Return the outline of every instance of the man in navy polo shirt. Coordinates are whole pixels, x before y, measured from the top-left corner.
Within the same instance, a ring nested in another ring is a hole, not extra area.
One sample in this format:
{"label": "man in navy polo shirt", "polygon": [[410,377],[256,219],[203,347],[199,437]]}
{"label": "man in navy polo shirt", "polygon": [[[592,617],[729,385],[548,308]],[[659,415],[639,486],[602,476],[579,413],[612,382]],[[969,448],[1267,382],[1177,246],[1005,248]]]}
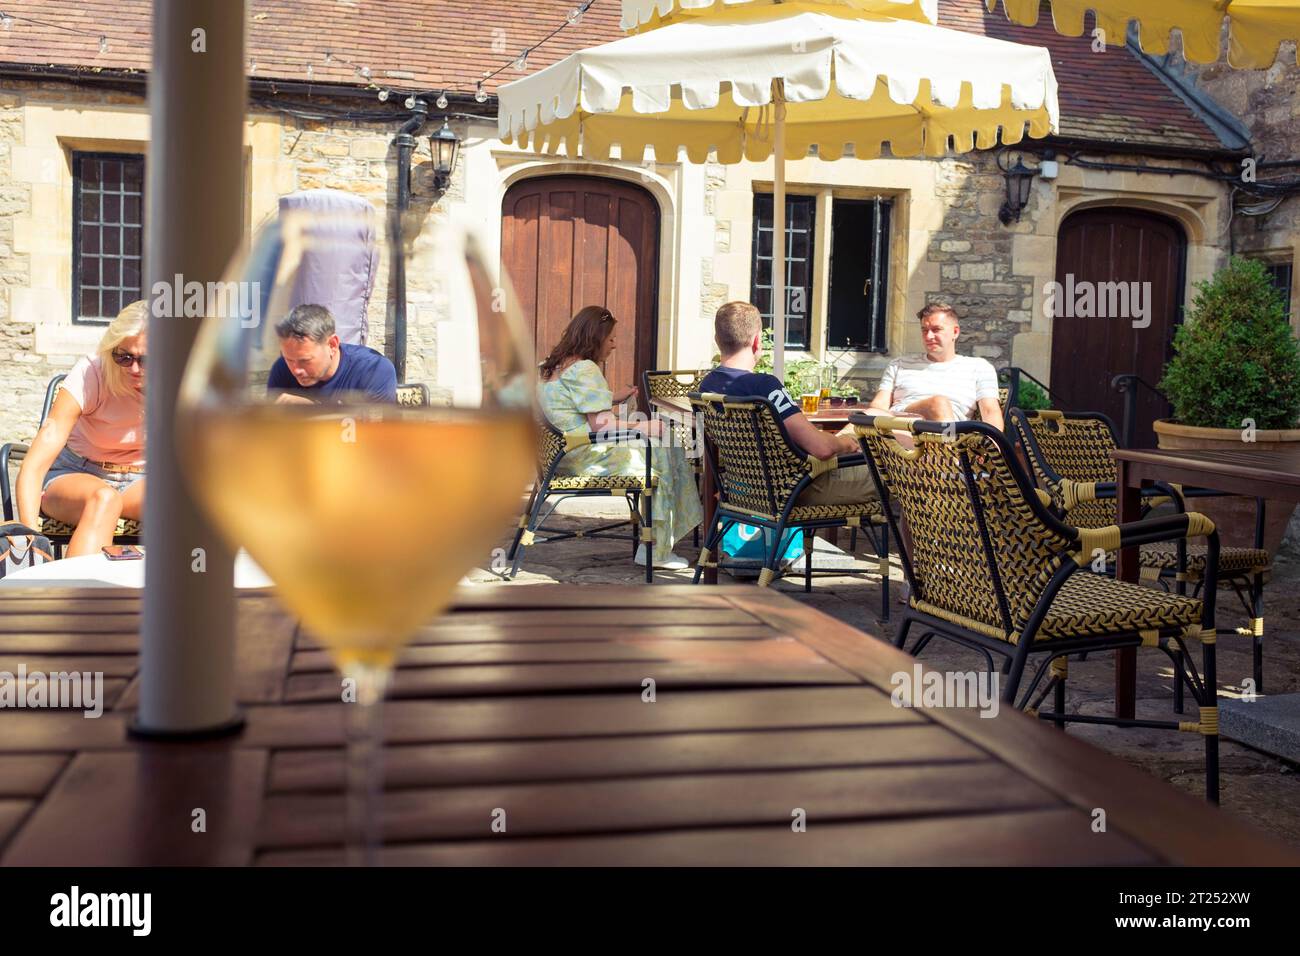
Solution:
{"label": "man in navy polo shirt", "polygon": [[298,306],[275,327],[280,346],[281,355],[272,366],[267,384],[268,392],[281,392],[277,400],[283,402],[309,402],[321,404],[354,403],[396,403],[396,373],[393,365],[386,357],[368,347],[341,343],[331,313],[322,305],[304,304]]}
{"label": "man in navy polo shirt", "polygon": [[[746,302],[731,302],[722,306],[715,315],[715,340],[721,353],[721,363],[701,380],[698,391],[718,393],[735,397],[764,396],[771,401],[794,443],[805,453],[821,459],[861,453],[856,438],[849,434],[833,435],[819,429],[804,416],[779,379],[772,375],[753,371],[761,354],[762,317],[756,307]],[[865,464],[830,471],[815,478],[799,496],[799,504],[849,504],[878,498],[879,494]]]}

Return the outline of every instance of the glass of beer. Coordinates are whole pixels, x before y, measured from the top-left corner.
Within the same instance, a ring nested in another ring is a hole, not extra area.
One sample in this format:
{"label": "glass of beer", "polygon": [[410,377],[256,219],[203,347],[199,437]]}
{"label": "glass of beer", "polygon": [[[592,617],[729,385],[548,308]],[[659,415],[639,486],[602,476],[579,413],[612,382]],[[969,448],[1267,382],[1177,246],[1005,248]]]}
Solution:
{"label": "glass of beer", "polygon": [[818,392],[813,391],[809,392],[803,392],[801,395],[801,403],[802,411],[807,415],[815,414],[818,410],[820,397]]}
{"label": "glass of beer", "polygon": [[822,407],[829,407],[831,395],[831,391],[835,381],[835,370],[833,366],[828,364],[822,367],[820,379],[819,402]]}
{"label": "glass of beer", "polygon": [[[210,304],[182,380],[177,421],[182,463],[195,496],[233,547],[244,547],[275,582],[278,596],[298,618],[305,634],[328,649],[341,674],[347,730],[347,846],[349,863],[373,864],[379,842],[382,750],[380,707],[399,652],[420,628],[446,609],[463,574],[485,557],[516,513],[535,466],[533,360],[516,300],[471,233],[446,225],[399,223],[389,233],[408,259],[407,274],[420,280],[405,370],[397,370],[403,405],[385,394],[322,389],[298,376],[303,366],[279,366],[276,391],[268,383],[295,306],[321,303],[357,263],[370,263],[372,236],[383,234],[369,214],[313,213],[290,209],[267,224],[225,277],[240,293]],[[361,354],[329,337],[322,345],[343,366]]]}

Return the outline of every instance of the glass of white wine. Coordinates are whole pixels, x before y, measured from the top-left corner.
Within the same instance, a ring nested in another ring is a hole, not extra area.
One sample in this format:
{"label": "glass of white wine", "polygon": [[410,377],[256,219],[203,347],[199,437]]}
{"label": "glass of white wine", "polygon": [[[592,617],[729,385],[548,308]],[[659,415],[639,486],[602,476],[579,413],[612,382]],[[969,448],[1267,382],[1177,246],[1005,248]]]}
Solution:
{"label": "glass of white wine", "polygon": [[[209,309],[184,374],[178,411],[179,446],[193,493],[232,546],[245,548],[274,581],[279,595],[309,636],[328,648],[343,677],[348,721],[348,862],[374,864],[380,837],[382,788],[382,702],[398,653],[418,629],[446,609],[462,576],[487,555],[517,512],[535,465],[533,361],[515,298],[470,233],[449,225],[405,223],[400,232],[414,304],[405,374],[398,372],[404,404],[352,387],[375,378],[353,374],[375,358],[329,338],[322,344],[283,334],[293,309],[338,290],[340,270],[371,260],[367,237],[382,234],[367,215],[290,210],[271,220],[232,266],[221,295],[210,296]],[[285,346],[293,362],[273,369]],[[304,348],[319,360],[314,367],[300,359]]]}

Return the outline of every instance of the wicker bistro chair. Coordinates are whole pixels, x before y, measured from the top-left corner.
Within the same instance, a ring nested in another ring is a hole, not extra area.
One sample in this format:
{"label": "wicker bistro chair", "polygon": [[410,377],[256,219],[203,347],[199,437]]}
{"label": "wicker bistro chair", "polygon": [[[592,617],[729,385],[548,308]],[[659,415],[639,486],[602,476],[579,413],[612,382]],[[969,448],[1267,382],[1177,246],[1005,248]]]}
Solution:
{"label": "wicker bistro chair", "polygon": [[[838,468],[864,464],[864,459],[856,454],[823,461],[800,451],[790,438],[772,403],[765,397],[737,397],[695,392],[689,394],[696,420],[702,422],[708,460],[717,480],[718,500],[714,526],[710,529],[694,576],[697,584],[706,567],[722,567],[711,556],[728,528],[738,523],[772,529],[758,584],[765,587],[775,578],[785,532],[796,527],[802,531],[805,554],[804,567],[805,591],[811,591],[812,534],[819,528],[866,528],[875,546],[881,580],[882,619],[889,620],[889,530],[881,503],[874,499],[849,504],[799,505],[798,497],[818,475]],[[845,575],[837,570],[825,574]]]}
{"label": "wicker bistro chair", "polygon": [[[698,389],[699,384],[712,369],[692,369],[688,370],[643,370],[642,375],[642,393],[645,398],[647,414],[651,411],[650,400],[656,398],[684,398],[691,392]],[[697,489],[701,487],[703,468],[703,456],[696,456],[690,459]],[[661,415],[661,421],[668,421],[670,427],[676,430],[688,427],[670,417]],[[692,531],[694,546],[700,547],[700,530],[698,526]]]}
{"label": "wicker bistro chair", "polygon": [[[923,632],[911,652],[916,655],[934,635],[982,652],[992,674],[994,653],[1003,658],[1001,700],[1063,727],[1069,721],[1188,731],[1204,735],[1208,799],[1218,802],[1218,717],[1216,687],[1214,609],[1219,541],[1212,522],[1201,514],[1184,513],[1104,528],[1071,527],[1050,511],[1048,494],[1034,488],[1003,434],[979,422],[950,424],[858,414],[852,417],[874,478],[899,506],[911,529],[912,548],[901,555],[912,594],[895,642],[902,649],[914,624]],[[1201,638],[1204,676],[1188,661],[1189,682],[1201,711],[1197,722],[1126,719],[1065,713],[1065,694],[1069,655],[1129,647],[1154,647],[1171,656],[1193,637]],[[1094,550],[1207,536],[1206,588],[1199,599],[1125,583],[1087,571]],[[914,449],[904,450],[890,433],[907,430],[916,438]],[[1026,688],[1020,688],[1030,657],[1041,660]],[[1038,709],[1049,692],[1055,692],[1052,711]]]}
{"label": "wicker bistro chair", "polygon": [[[1046,489],[1059,516],[1075,526],[1093,528],[1113,524],[1118,521],[1117,470],[1110,453],[1118,446],[1115,427],[1108,417],[1099,413],[1027,412],[1014,408],[1010,416],[1040,486]],[[1254,679],[1257,691],[1263,690],[1263,578],[1271,563],[1269,552],[1258,546],[1254,548],[1226,547],[1220,549],[1217,571],[1219,580],[1231,584],[1248,619],[1245,627],[1217,630],[1219,634],[1248,636],[1252,641]],[[1193,595],[1200,592],[1206,580],[1207,547],[1180,542],[1141,549],[1140,570],[1144,581],[1173,582],[1179,594],[1186,593],[1186,584],[1193,585]],[[1185,499],[1218,495],[1213,490],[1158,483],[1143,493],[1146,508],[1171,501],[1179,512],[1187,511]],[[1182,710],[1182,682],[1176,687],[1176,709]],[[1263,529],[1257,528],[1257,546]]]}
{"label": "wicker bistro chair", "polygon": [[[538,478],[507,557],[512,563],[510,577],[516,577],[525,547],[576,538],[602,538],[631,539],[634,555],[638,544],[645,543],[647,550],[646,583],[653,583],[652,495],[659,481],[652,472],[651,440],[636,431],[592,432],[577,430],[566,434],[543,418],[539,424]],[[589,445],[611,445],[616,444],[640,445],[645,451],[646,470],[644,475],[570,476],[556,474],[564,458],[571,450]],[[565,498],[624,496],[630,508],[630,520],[569,532],[546,528],[545,522]],[[615,530],[630,524],[631,534],[619,534]],[[556,499],[548,510],[544,510],[551,499]],[[538,532],[547,532],[547,537],[538,537]]]}
{"label": "wicker bistro chair", "polygon": [[424,383],[412,383],[408,384],[399,384],[396,389],[397,403],[399,407],[426,407],[430,405],[430,396],[428,388]]}
{"label": "wicker bistro chair", "polygon": [[[6,522],[17,521],[13,482],[17,469],[31,447],[27,443],[11,442],[0,446],[0,509]],[[41,515],[37,531],[49,539],[56,552],[61,556],[75,531],[75,525]],[[142,523],[133,519],[120,519],[114,531],[113,540],[115,544],[141,544],[143,539]],[[38,431],[50,413],[59,386],[66,376],[65,372],[54,376],[48,384],[38,425]]]}

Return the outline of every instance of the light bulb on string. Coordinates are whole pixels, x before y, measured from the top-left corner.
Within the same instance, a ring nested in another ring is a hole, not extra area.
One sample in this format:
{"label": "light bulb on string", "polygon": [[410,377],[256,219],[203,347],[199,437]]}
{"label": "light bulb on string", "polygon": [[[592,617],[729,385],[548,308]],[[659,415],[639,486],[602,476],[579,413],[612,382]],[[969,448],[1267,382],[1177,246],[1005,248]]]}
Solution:
{"label": "light bulb on string", "polygon": [[356,69],[358,73],[364,80],[370,80],[372,75],[371,69],[367,66],[363,66]]}
{"label": "light bulb on string", "polygon": [[416,102],[416,97],[412,94],[407,97],[404,102],[405,109],[411,110],[415,108]]}
{"label": "light bulb on string", "polygon": [[522,72],[526,70],[529,51],[525,50],[515,59],[513,65],[515,69]]}
{"label": "light bulb on string", "polygon": [[99,40],[98,47],[100,54],[105,54],[109,52],[109,43],[107,37],[104,35],[100,35]]}
{"label": "light bulb on string", "polygon": [[258,62],[255,58],[251,58],[250,63],[249,70],[250,74],[255,74],[257,71],[259,66]]}
{"label": "light bulb on string", "polygon": [[306,65],[306,74],[309,81],[313,80],[314,74],[314,66],[310,63]]}
{"label": "light bulb on string", "polygon": [[485,103],[488,97],[483,87],[481,82],[477,85],[477,89],[474,97],[476,102],[481,103]]}
{"label": "light bulb on string", "polygon": [[448,106],[448,99],[445,92],[440,93],[436,101],[436,104],[439,109],[446,109]]}
{"label": "light bulb on string", "polygon": [[568,25],[576,25],[581,20],[584,11],[580,8],[574,8],[566,15],[566,21]]}
{"label": "light bulb on string", "polygon": [[380,102],[385,102],[389,99],[390,91],[386,89],[380,89],[377,95]]}
{"label": "light bulb on string", "polygon": [[7,30],[11,28],[14,21],[13,17],[6,13],[0,13],[0,26]]}

